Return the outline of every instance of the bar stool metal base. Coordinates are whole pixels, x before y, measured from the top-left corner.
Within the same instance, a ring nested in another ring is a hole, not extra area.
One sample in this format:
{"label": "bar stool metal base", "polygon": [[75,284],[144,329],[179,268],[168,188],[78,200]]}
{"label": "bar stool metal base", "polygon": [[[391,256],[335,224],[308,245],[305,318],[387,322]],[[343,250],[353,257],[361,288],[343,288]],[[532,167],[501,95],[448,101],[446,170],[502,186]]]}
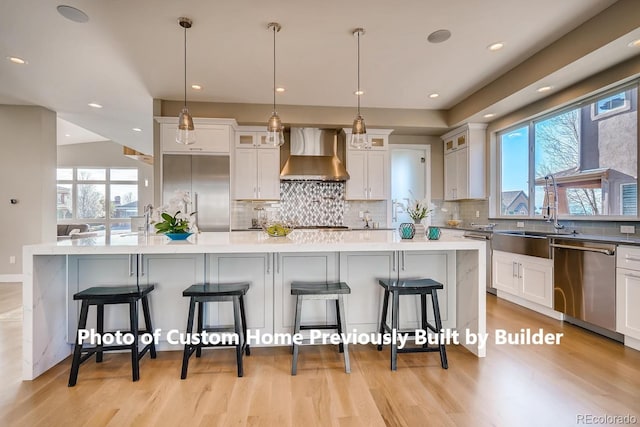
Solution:
{"label": "bar stool metal base", "polygon": [[[247,331],[245,311],[243,298],[250,286],[248,282],[229,284],[212,284],[206,283],[193,285],[183,292],[183,296],[190,297],[190,301],[187,328],[187,337],[192,336],[196,304],[198,308],[197,331],[201,338],[203,332],[212,333],[233,333],[236,340],[235,344],[222,342],[217,344],[199,342],[195,344],[186,343],[184,347],[181,379],[186,379],[190,357],[195,352],[197,358],[201,357],[202,348],[213,347],[228,347],[232,346],[236,348],[237,377],[242,377],[244,373],[243,368],[243,351],[248,357],[250,353],[250,347],[246,342]],[[234,311],[234,327],[205,327],[203,310],[205,302],[224,302],[222,301],[232,302]]]}
{"label": "bar stool metal base", "polygon": [[[437,295],[437,289],[444,289],[442,284],[431,279],[388,280],[382,279],[378,283],[384,288],[384,297],[379,331],[381,334],[394,332],[415,336],[415,331],[399,331],[399,295],[420,295],[421,305],[421,329],[426,332],[430,330],[439,335],[442,330],[442,324]],[[434,347],[430,347],[427,342],[421,347],[397,349],[397,342],[393,341],[391,345],[391,371],[397,371],[397,353],[440,352],[441,365],[443,369],[448,369],[448,362],[444,343],[440,342]],[[435,325],[427,322],[427,295],[431,296]],[[392,299],[392,323],[390,327],[386,321],[390,295]],[[382,345],[378,345],[378,351],[382,351]]]}
{"label": "bar stool metal base", "polygon": [[[301,330],[324,329],[337,330],[339,334],[346,331],[346,325],[344,303],[343,295],[352,293],[349,287],[345,282],[331,283],[323,283],[291,282],[291,294],[297,296],[296,301],[294,328],[294,334],[299,334]],[[302,304],[304,300],[335,300],[336,314],[336,324],[311,325],[301,325]],[[350,365],[347,341],[339,343],[339,352],[343,353],[346,373],[350,373]],[[300,346],[294,340],[292,348],[293,355],[292,364],[291,375],[295,376],[297,373],[297,364]]]}
{"label": "bar stool metal base", "polygon": [[[96,363],[102,363],[104,351],[131,350],[132,374],[132,381],[138,381],[140,377],[139,368],[139,361],[148,351],[152,359],[156,359],[156,348],[153,340],[140,350],[138,346],[139,334],[144,333],[153,334],[153,330],[147,295],[154,289],[154,284],[142,286],[115,286],[91,287],[73,295],[73,300],[82,300],[80,315],[68,385],[72,387],[76,385],[80,365],[94,354],[96,355]],[[79,334],[81,330],[86,328],[89,307],[95,305],[97,309],[97,332],[101,340],[106,335],[115,333],[104,331],[104,306],[114,304],[129,304],[130,331],[119,331],[123,334],[133,334],[133,342],[129,345],[104,345],[100,344],[90,347],[85,347],[79,341]],[[143,313],[146,329],[139,331],[138,322],[138,301],[142,302]]]}

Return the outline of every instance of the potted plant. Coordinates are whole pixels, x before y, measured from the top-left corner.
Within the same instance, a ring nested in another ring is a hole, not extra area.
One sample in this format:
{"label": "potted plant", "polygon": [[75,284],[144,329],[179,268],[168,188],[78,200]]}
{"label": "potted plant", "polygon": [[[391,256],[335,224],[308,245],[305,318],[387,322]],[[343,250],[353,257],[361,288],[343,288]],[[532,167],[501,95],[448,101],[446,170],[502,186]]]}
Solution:
{"label": "potted plant", "polygon": [[425,236],[426,232],[426,227],[422,224],[422,220],[428,216],[433,210],[429,202],[425,199],[421,200],[413,199],[405,199],[408,201],[403,206],[405,210],[414,223],[415,234],[419,236]]}
{"label": "potted plant", "polygon": [[155,211],[153,223],[157,234],[164,234],[172,240],[183,240],[187,238],[196,231],[195,226],[191,224],[191,219],[197,212],[187,213],[188,207],[191,202],[188,192],[181,191],[177,191],[172,199],[170,199],[168,204]]}

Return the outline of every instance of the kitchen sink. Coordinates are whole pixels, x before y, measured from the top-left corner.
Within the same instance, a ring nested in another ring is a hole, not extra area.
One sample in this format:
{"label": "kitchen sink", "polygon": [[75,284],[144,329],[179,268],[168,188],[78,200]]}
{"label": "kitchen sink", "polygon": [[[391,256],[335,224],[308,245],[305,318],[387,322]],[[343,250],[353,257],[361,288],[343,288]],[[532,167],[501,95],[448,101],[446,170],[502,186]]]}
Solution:
{"label": "kitchen sink", "polygon": [[492,249],[507,252],[550,259],[551,255],[549,243],[549,237],[555,235],[547,232],[516,230],[518,231],[504,231],[494,232],[492,242]]}

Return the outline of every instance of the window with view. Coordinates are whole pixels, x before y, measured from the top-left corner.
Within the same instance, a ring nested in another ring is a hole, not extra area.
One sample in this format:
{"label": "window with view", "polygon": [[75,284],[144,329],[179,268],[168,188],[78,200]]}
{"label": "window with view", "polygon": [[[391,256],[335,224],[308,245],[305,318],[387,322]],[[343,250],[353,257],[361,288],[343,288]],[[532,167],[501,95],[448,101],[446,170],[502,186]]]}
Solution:
{"label": "window with view", "polygon": [[138,170],[129,168],[57,168],[57,219],[59,224],[84,223],[89,225],[90,231],[109,237],[113,235],[130,232],[131,228],[130,217],[138,215]]}
{"label": "window with view", "polygon": [[636,85],[604,94],[587,102],[574,105],[541,118],[498,133],[499,158],[501,162],[500,175],[500,216],[521,216],[534,217],[542,215],[542,209],[548,199],[545,177],[552,175],[557,183],[559,215],[573,217],[596,216],[637,216],[637,191],[638,149],[637,104],[638,89]]}

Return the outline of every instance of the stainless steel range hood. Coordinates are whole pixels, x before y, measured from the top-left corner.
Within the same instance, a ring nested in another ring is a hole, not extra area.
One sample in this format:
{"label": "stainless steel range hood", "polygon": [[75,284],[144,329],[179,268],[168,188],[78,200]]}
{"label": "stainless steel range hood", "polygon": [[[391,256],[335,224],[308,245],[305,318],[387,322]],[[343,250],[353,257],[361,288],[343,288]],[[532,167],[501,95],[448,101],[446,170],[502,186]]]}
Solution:
{"label": "stainless steel range hood", "polygon": [[283,168],[280,175],[281,180],[309,180],[332,181],[344,181],[350,179],[344,165],[337,155],[337,130],[329,129],[307,128],[291,128],[290,145],[290,156]]}

